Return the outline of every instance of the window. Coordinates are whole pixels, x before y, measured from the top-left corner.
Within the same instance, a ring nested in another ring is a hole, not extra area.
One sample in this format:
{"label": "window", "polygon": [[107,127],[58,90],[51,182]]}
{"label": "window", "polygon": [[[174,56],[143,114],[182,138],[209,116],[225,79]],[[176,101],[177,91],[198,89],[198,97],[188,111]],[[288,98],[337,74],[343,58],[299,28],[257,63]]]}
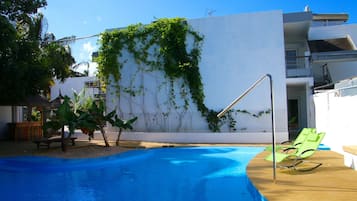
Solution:
{"label": "window", "polygon": [[85,87],[90,88],[95,88],[99,87],[99,81],[88,81],[86,82],[85,83]]}

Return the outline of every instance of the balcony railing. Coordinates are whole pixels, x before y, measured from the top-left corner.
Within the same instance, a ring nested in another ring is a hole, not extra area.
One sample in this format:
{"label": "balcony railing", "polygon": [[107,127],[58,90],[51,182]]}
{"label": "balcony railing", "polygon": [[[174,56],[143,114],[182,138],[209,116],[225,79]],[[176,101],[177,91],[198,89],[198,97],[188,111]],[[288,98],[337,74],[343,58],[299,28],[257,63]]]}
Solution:
{"label": "balcony railing", "polygon": [[287,78],[300,77],[311,77],[312,75],[312,70],[310,66],[310,57],[308,56],[287,56],[286,59],[286,76]]}

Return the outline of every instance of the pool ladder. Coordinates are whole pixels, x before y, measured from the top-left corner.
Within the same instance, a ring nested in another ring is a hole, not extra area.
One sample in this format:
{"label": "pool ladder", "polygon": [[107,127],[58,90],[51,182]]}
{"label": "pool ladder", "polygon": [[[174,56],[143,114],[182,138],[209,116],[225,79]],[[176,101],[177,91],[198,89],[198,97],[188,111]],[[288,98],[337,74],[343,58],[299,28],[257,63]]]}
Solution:
{"label": "pool ladder", "polygon": [[271,117],[272,137],[272,144],[273,164],[273,182],[276,183],[276,158],[275,153],[276,149],[275,124],[274,103],[273,83],[272,77],[270,74],[265,74],[254,83],[244,92],[238,97],[233,101],[224,109],[217,115],[217,117],[221,117],[243,98],[248,94],[259,84],[266,78],[269,78],[270,88],[270,92],[271,110]]}

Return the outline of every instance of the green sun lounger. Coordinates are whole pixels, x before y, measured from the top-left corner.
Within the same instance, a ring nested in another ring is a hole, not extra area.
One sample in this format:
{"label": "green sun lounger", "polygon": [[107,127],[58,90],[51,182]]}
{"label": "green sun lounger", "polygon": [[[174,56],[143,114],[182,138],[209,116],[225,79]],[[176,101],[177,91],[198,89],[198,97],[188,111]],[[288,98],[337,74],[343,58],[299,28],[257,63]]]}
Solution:
{"label": "green sun lounger", "polygon": [[[319,163],[306,160],[308,158],[312,156],[316,151],[325,135],[325,133],[319,133],[317,134],[311,134],[297,147],[293,147],[285,149],[284,148],[284,152],[275,152],[275,155],[276,163],[278,163],[279,167],[292,169],[300,171],[309,171],[314,169],[322,165],[322,163]],[[305,163],[303,162],[308,162],[313,164],[315,165],[305,168],[299,168],[302,163]],[[273,154],[271,153],[264,159],[269,161],[273,161]],[[293,154],[288,152],[293,151]]]}
{"label": "green sun lounger", "polygon": [[[282,142],[278,145],[276,147],[276,151],[283,149],[288,149],[286,148],[294,147],[298,148],[305,140],[310,134],[316,134],[316,128],[303,128],[299,133],[297,137],[294,141],[286,141]],[[272,151],[272,146],[270,145],[265,148],[266,151]]]}

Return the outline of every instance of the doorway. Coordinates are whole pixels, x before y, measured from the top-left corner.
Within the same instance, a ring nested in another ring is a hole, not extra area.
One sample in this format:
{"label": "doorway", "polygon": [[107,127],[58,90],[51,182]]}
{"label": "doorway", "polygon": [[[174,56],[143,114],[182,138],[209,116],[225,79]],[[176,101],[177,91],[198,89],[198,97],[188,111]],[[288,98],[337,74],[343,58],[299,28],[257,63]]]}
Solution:
{"label": "doorway", "polygon": [[289,99],[288,102],[288,123],[289,139],[295,139],[297,135],[300,128],[299,123],[299,100],[297,99]]}
{"label": "doorway", "polygon": [[289,138],[290,140],[294,140],[301,129],[306,127],[308,126],[308,122],[307,101],[307,94],[306,90],[307,90],[305,85],[294,85],[292,86],[288,86],[287,89],[287,100],[288,126]]}

